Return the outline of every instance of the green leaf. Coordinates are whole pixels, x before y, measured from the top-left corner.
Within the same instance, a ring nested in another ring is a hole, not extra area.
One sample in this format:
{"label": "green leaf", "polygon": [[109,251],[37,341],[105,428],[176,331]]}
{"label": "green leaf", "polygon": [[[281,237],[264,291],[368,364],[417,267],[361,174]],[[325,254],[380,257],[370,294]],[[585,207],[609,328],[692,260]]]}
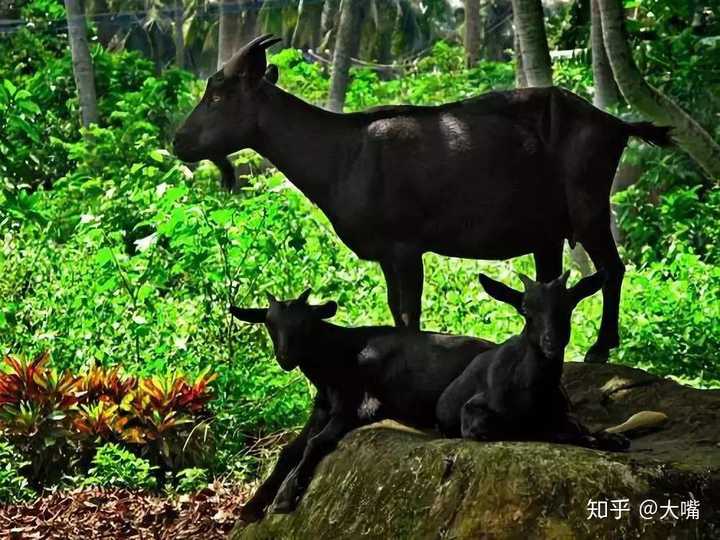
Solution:
{"label": "green leaf", "polygon": [[94,259],[97,264],[101,266],[104,266],[113,259],[112,249],[105,247],[99,250],[96,254]]}

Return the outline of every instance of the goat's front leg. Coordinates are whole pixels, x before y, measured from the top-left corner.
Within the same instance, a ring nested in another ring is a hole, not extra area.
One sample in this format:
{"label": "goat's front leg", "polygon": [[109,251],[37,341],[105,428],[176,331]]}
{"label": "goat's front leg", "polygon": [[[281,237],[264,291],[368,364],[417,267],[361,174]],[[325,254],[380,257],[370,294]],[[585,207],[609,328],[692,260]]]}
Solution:
{"label": "goat's front leg", "polygon": [[341,438],[355,426],[356,422],[350,422],[348,418],[339,415],[333,416],[322,431],[308,440],[302,458],[297,466],[286,478],[279,490],[272,510],[277,513],[288,513],[293,511],[296,507],[300,498],[308,486],[316,466],[325,456],[333,450]]}
{"label": "goat's front leg", "polygon": [[323,429],[327,424],[329,416],[329,406],[319,394],[315,401],[314,408],[308,421],[299,435],[282,450],[276,465],[269,476],[257,490],[253,497],[243,506],[240,517],[243,521],[250,522],[258,521],[264,516],[266,507],[273,501],[282,483],[301,460],[305,451],[308,440]]}

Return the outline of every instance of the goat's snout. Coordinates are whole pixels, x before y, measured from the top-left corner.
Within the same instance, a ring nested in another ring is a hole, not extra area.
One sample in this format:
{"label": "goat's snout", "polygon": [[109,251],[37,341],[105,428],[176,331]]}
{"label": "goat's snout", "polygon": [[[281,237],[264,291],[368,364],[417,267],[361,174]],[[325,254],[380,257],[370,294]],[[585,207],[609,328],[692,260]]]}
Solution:
{"label": "goat's snout", "polygon": [[547,357],[554,357],[558,355],[561,349],[558,345],[556,339],[549,333],[545,333],[541,336],[540,345],[541,349]]}

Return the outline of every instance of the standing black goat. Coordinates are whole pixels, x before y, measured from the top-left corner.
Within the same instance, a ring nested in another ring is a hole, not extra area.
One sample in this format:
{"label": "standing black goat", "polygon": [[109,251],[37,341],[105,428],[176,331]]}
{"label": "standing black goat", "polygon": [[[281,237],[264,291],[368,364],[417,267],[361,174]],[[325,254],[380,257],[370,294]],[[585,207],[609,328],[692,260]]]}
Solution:
{"label": "standing black goat", "polygon": [[[231,314],[246,322],[265,324],[272,340],[277,361],[283,369],[290,371],[297,366],[318,390],[310,418],[298,437],[283,449],[274,470],[243,509],[242,517],[246,522],[262,518],[266,507],[275,499],[275,512],[291,512],[306,488],[319,461],[332,450],[340,439],[352,429],[385,418],[391,418],[416,427],[432,429],[435,425],[435,407],[438,399],[447,386],[464,370],[477,355],[493,347],[492,343],[479,339],[427,332],[419,333],[407,329],[385,326],[349,328],[337,326],[323,320],[336,314],[336,302],[319,305],[308,305],[309,290],[298,298],[288,301],[278,301],[271,297],[269,308],[245,308],[231,307]],[[367,345],[382,337],[389,340],[382,350],[383,360],[379,363],[376,349]],[[391,348],[402,342],[409,354],[399,357],[393,356]]]}
{"label": "standing black goat", "polygon": [[591,435],[570,413],[570,405],[561,385],[564,351],[570,336],[572,311],[582,299],[600,290],[605,280],[602,272],[583,278],[574,287],[566,288],[569,271],[549,283],[538,283],[523,275],[520,276],[525,288],[524,294],[481,274],[480,282],[489,295],[516,308],[525,318],[525,326],[520,334],[509,339],[495,348],[478,355],[459,377],[449,385],[437,403],[437,415],[440,431],[446,435],[482,440],[544,440],[621,451],[629,446],[629,441],[622,435],[599,432]]}
{"label": "standing black goat", "polygon": [[265,49],[280,40],[264,34],[248,43],[217,73],[210,77],[202,100],[174,137],[175,154],[185,161],[212,159],[222,167],[224,183],[232,180],[232,171],[223,157],[248,146],[271,160],[301,191],[325,212],[340,238],[361,258],[380,262],[387,284],[389,305],[396,324],[419,329],[423,280],[423,253],[431,251],[447,256],[499,260],[533,253],[538,280],[549,281],[561,275],[563,240],[582,243],[596,267],[604,269],[608,276],[603,288],[603,315],[597,340],[588,352],[585,360],[606,361],[611,348],[618,346],[618,311],[624,268],[611,235],[609,195],[614,173],[629,137],[634,136],[660,146],[670,145],[669,130],[646,122],[628,123],[605,113],[569,91],[553,87],[494,92],[470,99],[434,107],[390,106],[352,114],[335,114],[313,106],[276,87],[277,71],[266,72]]}

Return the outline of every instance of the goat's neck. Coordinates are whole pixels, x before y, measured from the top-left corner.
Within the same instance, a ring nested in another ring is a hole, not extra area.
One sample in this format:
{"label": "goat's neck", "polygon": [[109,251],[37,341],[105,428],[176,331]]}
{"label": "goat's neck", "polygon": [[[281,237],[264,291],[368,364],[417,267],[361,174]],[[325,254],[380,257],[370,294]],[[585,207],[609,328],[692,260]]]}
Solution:
{"label": "goat's neck", "polygon": [[331,376],[337,370],[345,370],[353,367],[358,353],[363,345],[356,342],[355,335],[351,329],[340,327],[324,321],[320,321],[307,338],[307,345],[303,353],[303,357],[300,363],[302,371],[316,384],[325,382],[326,376]]}
{"label": "goat's neck", "polygon": [[564,351],[558,357],[550,358],[545,355],[539,346],[536,345],[529,337],[526,327],[521,334],[521,341],[523,349],[520,362],[516,368],[525,375],[524,380],[545,385],[552,386],[560,384],[564,360]]}
{"label": "goat's neck", "polygon": [[321,207],[326,203],[333,185],[342,174],[348,157],[354,154],[353,149],[357,143],[357,123],[348,116],[329,112],[309,104],[275,86],[267,84],[264,89],[265,99],[258,113],[259,135],[253,148],[272,162],[297,187],[310,199]]}

